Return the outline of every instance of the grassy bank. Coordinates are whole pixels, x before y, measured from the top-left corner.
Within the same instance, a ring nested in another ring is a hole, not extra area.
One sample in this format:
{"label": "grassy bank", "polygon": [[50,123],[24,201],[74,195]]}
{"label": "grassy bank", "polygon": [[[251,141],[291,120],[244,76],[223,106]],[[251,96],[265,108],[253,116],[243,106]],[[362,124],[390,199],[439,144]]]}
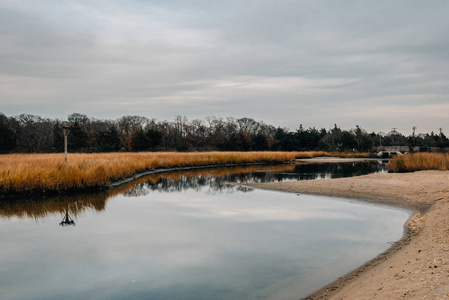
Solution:
{"label": "grassy bank", "polygon": [[112,182],[128,177],[141,172],[163,168],[174,168],[179,167],[230,164],[255,163],[259,162],[268,163],[277,163],[294,160],[296,153],[292,152],[210,152],[206,153],[112,153],[90,154],[69,154],[68,163],[64,163],[64,154],[26,154],[4,155],[0,156],[0,194],[31,194],[51,192],[61,193],[70,191],[105,188]]}
{"label": "grassy bank", "polygon": [[392,172],[410,172],[422,170],[440,170],[445,171],[449,170],[449,155],[441,153],[413,153],[415,154],[410,154],[398,156],[390,162],[387,166],[388,170]]}

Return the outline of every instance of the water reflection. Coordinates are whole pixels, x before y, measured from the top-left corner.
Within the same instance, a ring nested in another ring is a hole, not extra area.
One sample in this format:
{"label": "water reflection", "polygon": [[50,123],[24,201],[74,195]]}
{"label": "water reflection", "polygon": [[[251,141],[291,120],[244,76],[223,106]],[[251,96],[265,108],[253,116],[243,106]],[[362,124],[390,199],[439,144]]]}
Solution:
{"label": "water reflection", "polygon": [[105,209],[107,200],[112,194],[108,192],[100,192],[93,194],[85,194],[63,195],[56,196],[45,198],[42,197],[38,198],[37,197],[24,199],[3,199],[0,203],[0,218],[9,219],[15,218],[42,219],[52,215],[59,215],[64,216],[69,213],[70,218],[77,218],[85,212],[91,210],[99,212]]}
{"label": "water reflection", "polygon": [[150,175],[141,179],[126,191],[122,194],[129,197],[144,196],[154,191],[163,192],[179,192],[192,189],[198,191],[206,187],[209,193],[235,192],[236,186],[227,184],[230,182],[237,183],[252,183],[279,182],[291,180],[301,180],[324,179],[347,177],[377,173],[386,171],[385,164],[380,164],[376,161],[368,161],[366,162],[342,163],[321,163],[309,164],[311,163],[278,166],[265,168],[261,167],[233,168],[221,168],[210,170],[180,172],[176,172],[169,174],[158,174]]}
{"label": "water reflection", "polygon": [[205,169],[198,169],[186,171],[180,171],[147,175],[136,180],[118,187],[122,194],[132,196],[147,195],[150,191],[167,192],[179,192],[189,190],[200,190],[207,186],[211,192],[231,192],[236,191],[234,187],[226,184],[230,182],[239,183],[262,182],[269,182],[278,180],[275,174],[280,174],[290,172],[294,172],[296,166],[290,163],[285,165],[265,166],[261,165],[257,166],[232,167]]}
{"label": "water reflection", "polygon": [[4,201],[0,203],[0,235],[2,242],[0,249],[0,299],[275,299],[297,299],[344,274],[389,247],[389,242],[400,238],[407,213],[387,208],[331,198],[254,190],[239,186],[228,186],[227,181],[248,182],[261,182],[279,180],[291,180],[314,172],[334,176],[349,176],[352,165],[337,167],[322,163],[320,168],[303,165],[285,165],[273,167],[256,166],[241,168],[211,169],[151,175],[111,190],[93,195],[76,195],[36,200]]}
{"label": "water reflection", "polygon": [[66,211],[66,212],[62,220],[59,224],[61,226],[75,226],[75,223],[72,218],[69,214],[69,209],[67,206]]}
{"label": "water reflection", "polygon": [[296,164],[293,173],[282,174],[285,176],[281,180],[287,180],[287,178],[291,180],[299,180],[322,179],[349,177],[365,175],[369,174],[386,172],[386,164],[375,160],[371,161],[346,163],[326,163],[304,164]]}
{"label": "water reflection", "polygon": [[259,165],[255,166],[234,167],[203,169],[153,174],[143,177],[110,190],[97,193],[84,194],[62,195],[45,198],[5,199],[0,202],[0,218],[22,218],[41,219],[51,215],[60,215],[63,219],[59,225],[74,225],[77,218],[86,211],[90,210],[98,212],[103,211],[109,198],[119,195],[127,197],[134,197],[145,196],[153,192],[181,192],[189,190],[198,191],[202,190],[209,194],[222,193],[249,192],[253,189],[228,184],[229,182],[238,183],[251,183],[278,182],[292,180],[300,180],[323,179],[356,176],[381,172],[386,172],[385,164],[380,164],[376,161],[368,161],[366,162],[344,163],[309,163],[268,166]]}

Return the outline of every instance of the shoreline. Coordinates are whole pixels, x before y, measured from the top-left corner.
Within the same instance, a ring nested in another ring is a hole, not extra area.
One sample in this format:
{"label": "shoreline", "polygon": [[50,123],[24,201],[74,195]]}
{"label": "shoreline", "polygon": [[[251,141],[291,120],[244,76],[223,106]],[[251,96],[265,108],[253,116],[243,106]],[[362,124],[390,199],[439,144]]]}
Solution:
{"label": "shoreline", "polygon": [[299,158],[295,160],[297,162],[302,163],[300,162],[315,163],[342,163],[357,162],[378,161],[392,160],[388,158],[371,158],[373,157],[360,158],[354,157],[356,158],[337,157],[333,156],[331,157],[323,157],[303,158]]}
{"label": "shoreline", "polygon": [[421,299],[427,297],[434,299],[449,297],[449,219],[447,215],[449,211],[449,171],[421,171],[412,173],[384,173],[337,179],[248,184],[252,187],[277,191],[341,197],[402,207],[414,210],[413,214],[404,225],[404,233],[401,239],[384,252],[356,269],[321,288],[303,299],[396,299],[405,297],[409,299]]}

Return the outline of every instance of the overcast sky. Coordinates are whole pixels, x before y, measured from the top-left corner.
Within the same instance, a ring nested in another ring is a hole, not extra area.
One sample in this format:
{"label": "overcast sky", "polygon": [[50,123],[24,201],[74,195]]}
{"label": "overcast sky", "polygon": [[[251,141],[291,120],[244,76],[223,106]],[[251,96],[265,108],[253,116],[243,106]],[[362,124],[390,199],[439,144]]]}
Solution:
{"label": "overcast sky", "polygon": [[386,1],[252,0],[202,1],[188,0],[170,1],[166,0],[42,1],[0,0],[0,112],[10,116],[26,113],[62,119],[75,112],[102,119],[113,119],[126,115],[140,115],[159,120],[172,120],[178,115],[203,119],[207,116],[226,117],[247,117],[294,130],[301,124],[305,127],[332,128],[334,123],[346,130],[358,125],[370,131],[388,131],[395,127],[404,134],[410,134],[414,125],[421,132],[437,131],[441,127],[449,131],[449,1],[421,0]]}

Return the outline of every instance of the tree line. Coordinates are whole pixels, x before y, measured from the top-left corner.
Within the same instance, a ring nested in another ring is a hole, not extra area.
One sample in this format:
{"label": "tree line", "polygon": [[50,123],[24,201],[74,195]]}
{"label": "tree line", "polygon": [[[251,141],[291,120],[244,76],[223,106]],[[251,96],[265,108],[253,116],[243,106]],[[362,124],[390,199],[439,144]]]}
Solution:
{"label": "tree line", "polygon": [[141,116],[124,116],[115,120],[101,120],[77,113],[70,114],[66,121],[46,118],[30,114],[8,117],[0,112],[0,153],[39,153],[60,152],[64,150],[63,128],[69,128],[68,147],[70,152],[154,151],[312,151],[316,150],[331,151],[350,151],[369,152],[380,146],[407,146],[411,149],[418,147],[420,151],[426,151],[432,147],[444,148],[449,146],[448,140],[442,131],[438,133],[422,134],[406,136],[394,130],[388,133],[370,133],[358,126],[352,129],[344,130],[336,125],[329,129],[305,128],[301,125],[295,131],[270,125],[250,118],[225,118],[207,117],[203,120],[197,119],[189,120],[184,116],[178,116],[172,121],[158,121]]}

